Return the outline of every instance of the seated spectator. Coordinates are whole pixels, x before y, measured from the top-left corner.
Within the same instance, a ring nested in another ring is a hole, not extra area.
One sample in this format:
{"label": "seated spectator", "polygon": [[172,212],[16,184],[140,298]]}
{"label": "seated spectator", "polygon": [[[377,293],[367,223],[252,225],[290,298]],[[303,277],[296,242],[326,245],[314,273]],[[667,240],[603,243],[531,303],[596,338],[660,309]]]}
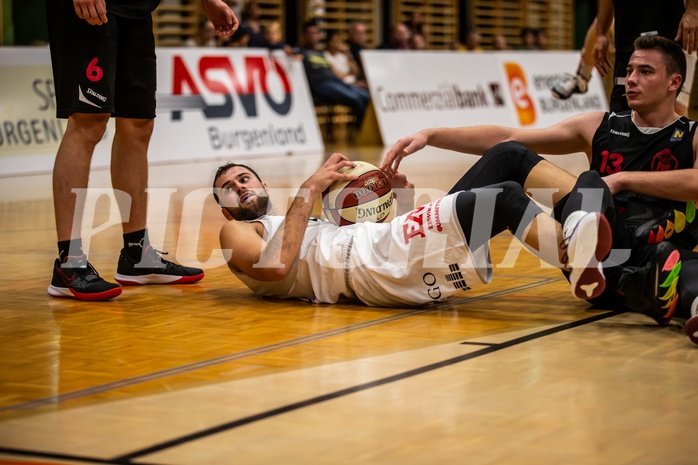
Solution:
{"label": "seated spectator", "polygon": [[424,20],[424,16],[419,10],[414,10],[408,13],[409,17],[405,24],[410,30],[412,35],[417,34],[424,36],[427,34],[427,26]]}
{"label": "seated spectator", "polygon": [[537,29],[536,34],[536,48],[540,50],[547,50],[549,47],[548,37],[546,32],[545,30],[541,28],[542,29]]}
{"label": "seated spectator", "polygon": [[427,44],[425,36],[419,33],[413,33],[410,40],[410,48],[413,50],[427,50]]}
{"label": "seated spectator", "polygon": [[482,51],[481,41],[482,37],[480,33],[477,29],[471,29],[466,33],[464,51],[473,51],[478,52]]}
{"label": "seated spectator", "polygon": [[522,50],[536,50],[537,48],[536,42],[537,36],[537,32],[535,28],[526,27],[521,30],[520,34],[521,40],[521,44],[516,48]]}
{"label": "seated spectator", "polygon": [[238,48],[244,48],[248,47],[249,41],[250,39],[248,31],[243,27],[239,27],[232,35],[226,38],[221,42],[221,46],[225,47]]}
{"label": "seated spectator", "polygon": [[198,31],[196,37],[191,37],[185,41],[185,46],[192,47],[217,47],[218,45],[215,28],[212,22],[207,18],[199,20],[198,27]]}
{"label": "seated spectator", "polygon": [[503,34],[500,34],[494,37],[493,49],[499,51],[510,50],[507,39],[506,38]]}
{"label": "seated spectator", "polygon": [[325,38],[326,48],[324,55],[335,74],[347,84],[358,85],[366,88],[366,83],[358,80],[358,65],[354,60],[349,51],[339,32],[335,30],[328,30]]}
{"label": "seated spectator", "polygon": [[390,50],[409,50],[410,30],[406,24],[403,23],[399,23],[391,27],[389,38],[379,47],[379,49]]}
{"label": "seated spectator", "polygon": [[348,31],[347,43],[351,54],[355,62],[357,63],[359,70],[357,74],[357,79],[361,81],[365,81],[365,75],[361,58],[360,51],[366,48],[367,40],[367,29],[365,24],[356,20],[350,24]]}
{"label": "seated spectator", "polygon": [[260,21],[261,15],[261,10],[257,1],[251,1],[244,4],[243,13],[241,18],[240,27],[244,27],[247,31],[249,35],[248,47],[266,47],[266,42],[264,36],[264,28]]}
{"label": "seated spectator", "polygon": [[325,57],[323,51],[319,49],[321,32],[317,24],[314,20],[303,22],[303,40],[299,50],[303,57],[303,63],[311,93],[317,104],[338,104],[350,107],[356,119],[356,128],[360,128],[370,99],[370,95],[367,89],[345,83],[332,70],[331,65]]}
{"label": "seated spectator", "polygon": [[272,22],[266,26],[264,30],[265,46],[271,50],[285,50],[288,54],[292,48],[284,42],[283,37],[283,32],[281,24],[278,22]]}

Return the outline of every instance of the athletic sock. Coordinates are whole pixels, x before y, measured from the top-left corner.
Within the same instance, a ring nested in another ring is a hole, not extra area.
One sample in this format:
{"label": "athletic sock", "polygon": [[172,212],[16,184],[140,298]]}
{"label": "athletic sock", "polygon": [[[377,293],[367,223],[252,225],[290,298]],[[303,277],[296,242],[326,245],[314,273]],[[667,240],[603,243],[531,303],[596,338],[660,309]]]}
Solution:
{"label": "athletic sock", "polygon": [[66,257],[71,256],[78,256],[83,255],[82,242],[82,238],[76,238],[68,240],[62,241],[57,241],[60,262],[64,262]]}
{"label": "athletic sock", "polygon": [[145,246],[149,244],[149,241],[147,235],[147,229],[143,229],[136,231],[123,234],[124,252],[131,258],[135,260],[140,260]]}

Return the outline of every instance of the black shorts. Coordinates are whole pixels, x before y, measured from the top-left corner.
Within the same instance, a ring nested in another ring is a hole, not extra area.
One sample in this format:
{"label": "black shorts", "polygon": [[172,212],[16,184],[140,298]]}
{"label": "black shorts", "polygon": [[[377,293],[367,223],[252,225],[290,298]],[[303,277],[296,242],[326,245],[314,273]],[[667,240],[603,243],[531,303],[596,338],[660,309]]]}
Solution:
{"label": "black shorts", "polygon": [[78,17],[70,0],[49,0],[46,4],[50,48],[57,105],[57,118],[66,118],[75,113],[108,113],[112,116],[145,119],[155,118],[156,60],[152,19],[150,15],[137,19],[118,17],[107,12],[108,23],[94,27]]}

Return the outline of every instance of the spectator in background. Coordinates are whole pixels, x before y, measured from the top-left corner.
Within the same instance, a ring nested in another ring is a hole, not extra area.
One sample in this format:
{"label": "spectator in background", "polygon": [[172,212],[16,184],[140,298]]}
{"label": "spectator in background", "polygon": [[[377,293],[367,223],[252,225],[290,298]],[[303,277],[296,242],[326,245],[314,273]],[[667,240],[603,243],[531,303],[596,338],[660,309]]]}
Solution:
{"label": "spectator in background", "polygon": [[245,28],[239,27],[230,37],[224,38],[221,42],[221,47],[244,48],[248,47],[249,39],[249,34]]}
{"label": "spectator in background", "polygon": [[547,50],[549,47],[549,42],[548,38],[547,33],[544,29],[540,28],[536,30],[536,48],[539,50]]}
{"label": "spectator in background", "polygon": [[525,27],[520,31],[521,42],[520,46],[516,49],[525,50],[536,50],[537,48],[536,41],[537,37],[537,33],[535,29],[529,27]]}
{"label": "spectator in background", "polygon": [[283,37],[283,32],[281,24],[278,22],[273,22],[269,24],[264,28],[265,47],[271,50],[284,50],[288,53],[290,53],[292,48],[284,42]]}
{"label": "spectator in background", "polygon": [[357,75],[358,80],[365,80],[365,75],[362,61],[360,51],[366,48],[367,40],[366,24],[356,21],[349,25],[347,43],[351,54],[359,69]]}
{"label": "spectator in background", "polygon": [[465,38],[465,42],[464,47],[462,50],[467,51],[471,51],[478,52],[482,51],[481,41],[482,39],[481,35],[477,29],[473,29],[468,31]]}
{"label": "spectator in background", "polygon": [[411,31],[412,35],[417,34],[424,36],[427,34],[427,26],[424,20],[423,14],[419,11],[415,10],[409,13],[409,19],[404,23]]}
{"label": "spectator in background", "polygon": [[338,30],[330,30],[326,32],[325,40],[326,48],[324,55],[335,74],[347,84],[356,85],[366,88],[366,82],[358,80],[358,73],[359,69],[357,64],[349,52],[348,48]]}
{"label": "spectator in background", "polygon": [[482,38],[481,35],[477,29],[468,30],[464,37],[463,43],[456,41],[451,44],[450,47],[451,50],[464,51],[482,51],[481,42]]}
{"label": "spectator in background", "polygon": [[261,10],[257,1],[250,1],[245,3],[241,20],[241,27],[244,27],[247,31],[249,35],[248,47],[266,47],[266,42],[264,36],[264,28],[260,21],[261,15]]}
{"label": "spectator in background", "polygon": [[413,33],[410,40],[410,48],[413,50],[427,50],[427,44],[426,39],[424,35],[420,33]]}
{"label": "spectator in background", "polygon": [[215,28],[212,22],[207,18],[202,18],[199,22],[196,37],[191,37],[185,41],[185,46],[192,47],[217,47],[218,45]]}
{"label": "spectator in background", "polygon": [[391,27],[389,38],[378,49],[391,50],[410,50],[409,40],[410,42],[410,30],[405,23],[399,23]]}
{"label": "spectator in background", "polygon": [[367,89],[345,83],[334,72],[324,54],[319,48],[321,32],[317,24],[313,19],[303,23],[303,40],[298,51],[303,57],[303,63],[311,93],[317,104],[338,104],[350,107],[356,119],[356,128],[360,128],[370,99],[370,95]]}
{"label": "spectator in background", "polygon": [[498,34],[500,35],[495,36],[493,44],[493,49],[499,51],[511,50],[510,49],[506,37],[502,34]]}

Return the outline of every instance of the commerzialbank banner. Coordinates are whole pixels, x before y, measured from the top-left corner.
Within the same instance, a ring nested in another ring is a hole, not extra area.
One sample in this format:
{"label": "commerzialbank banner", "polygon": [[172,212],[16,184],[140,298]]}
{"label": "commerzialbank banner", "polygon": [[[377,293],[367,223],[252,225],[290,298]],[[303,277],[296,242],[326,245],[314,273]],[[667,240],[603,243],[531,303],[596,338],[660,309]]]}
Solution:
{"label": "commerzialbank banner", "polygon": [[368,50],[361,53],[384,144],[389,147],[399,138],[427,127],[450,127],[489,124],[525,127],[546,127],[580,112],[607,109],[607,101],[601,81],[597,75],[591,80],[588,92],[563,101],[554,99],[550,92],[551,86],[567,73],[576,71],[579,52],[518,52],[504,53],[490,52],[476,53],[441,51],[416,52]]}
{"label": "commerzialbank banner", "polygon": [[[215,49],[161,48],[157,50],[158,64],[157,118],[149,152],[149,162],[162,162],[204,159],[249,159],[259,155],[302,153],[321,153],[324,148],[302,63],[290,59],[282,53],[271,55],[264,49],[221,50]],[[0,175],[50,171],[67,121],[55,119],[55,96],[48,48],[0,47]],[[108,166],[114,129],[113,119],[102,142],[96,147],[92,166]]]}

